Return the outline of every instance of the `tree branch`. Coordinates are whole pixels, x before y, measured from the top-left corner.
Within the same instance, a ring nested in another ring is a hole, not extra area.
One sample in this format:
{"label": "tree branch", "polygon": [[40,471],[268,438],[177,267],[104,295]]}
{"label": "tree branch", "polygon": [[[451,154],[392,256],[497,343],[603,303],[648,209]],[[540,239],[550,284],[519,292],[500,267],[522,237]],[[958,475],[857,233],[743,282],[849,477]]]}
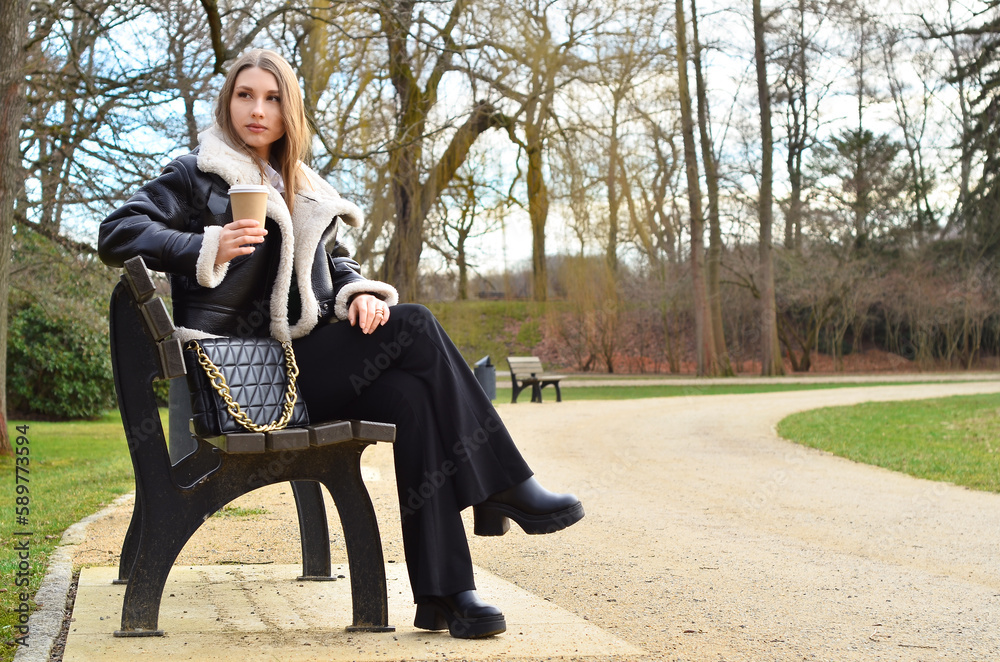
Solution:
{"label": "tree branch", "polygon": [[490,102],[479,102],[466,122],[457,130],[443,155],[433,169],[422,187],[419,204],[421,205],[420,217],[425,217],[434,201],[444,187],[453,177],[458,168],[465,160],[472,145],[478,136],[488,129],[509,125],[511,120],[496,110]]}
{"label": "tree branch", "polygon": [[208,21],[212,46],[215,57],[214,73],[219,74],[223,73],[223,65],[227,58],[227,52],[222,39],[221,20],[217,0],[200,0],[201,4],[205,11]]}

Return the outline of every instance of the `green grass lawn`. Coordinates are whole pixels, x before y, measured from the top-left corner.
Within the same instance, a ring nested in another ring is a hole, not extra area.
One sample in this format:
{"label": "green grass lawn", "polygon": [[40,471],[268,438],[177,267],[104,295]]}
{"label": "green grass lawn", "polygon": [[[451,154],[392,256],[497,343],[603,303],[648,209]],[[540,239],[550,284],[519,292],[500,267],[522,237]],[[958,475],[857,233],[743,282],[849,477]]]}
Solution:
{"label": "green grass lawn", "polygon": [[59,423],[13,421],[9,427],[12,443],[16,444],[19,426],[26,426],[30,462],[27,487],[30,500],[27,525],[18,525],[15,515],[15,463],[13,458],[0,457],[0,470],[4,474],[3,516],[0,520],[0,576],[3,580],[0,590],[0,661],[13,659],[16,615],[12,610],[18,606],[20,588],[15,585],[18,558],[14,547],[25,539],[13,536],[15,532],[31,532],[29,542],[31,571],[27,589],[33,596],[44,576],[49,556],[68,526],[95,512],[118,496],[133,489],[132,471],[120,417],[117,411],[94,421]]}
{"label": "green grass lawn", "polygon": [[799,413],[785,419],[778,425],[778,432],[787,439],[853,460],[932,480],[948,482],[980,490],[1000,492],[1000,394],[989,394],[916,401],[859,404],[855,406],[826,408]]}

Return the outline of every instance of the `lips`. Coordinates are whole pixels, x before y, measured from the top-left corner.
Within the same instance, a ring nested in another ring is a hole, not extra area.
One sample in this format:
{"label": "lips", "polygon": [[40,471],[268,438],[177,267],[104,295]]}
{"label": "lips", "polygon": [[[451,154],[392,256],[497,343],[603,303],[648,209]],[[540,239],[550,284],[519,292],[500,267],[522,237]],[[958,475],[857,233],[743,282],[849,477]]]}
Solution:
{"label": "lips", "polygon": [[268,127],[254,123],[246,125],[246,129],[254,133],[262,133],[266,131]]}

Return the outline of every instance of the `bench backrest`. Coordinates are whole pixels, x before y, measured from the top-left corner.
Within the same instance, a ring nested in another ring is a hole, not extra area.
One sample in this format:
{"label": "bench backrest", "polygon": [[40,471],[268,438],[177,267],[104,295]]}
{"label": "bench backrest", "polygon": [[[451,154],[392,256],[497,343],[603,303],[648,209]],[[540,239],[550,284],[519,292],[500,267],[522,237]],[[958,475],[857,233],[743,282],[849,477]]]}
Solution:
{"label": "bench backrest", "polygon": [[540,375],[543,373],[542,363],[538,357],[531,356],[529,357],[509,357],[507,359],[512,375],[516,378],[525,377],[529,377],[533,374]]}

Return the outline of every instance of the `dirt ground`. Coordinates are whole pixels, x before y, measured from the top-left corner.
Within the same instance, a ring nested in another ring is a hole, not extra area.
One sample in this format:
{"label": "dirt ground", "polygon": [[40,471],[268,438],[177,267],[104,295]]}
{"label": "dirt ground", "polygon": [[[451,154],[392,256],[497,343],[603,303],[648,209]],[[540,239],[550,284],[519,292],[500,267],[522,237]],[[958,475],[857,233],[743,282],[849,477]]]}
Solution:
{"label": "dirt ground", "polygon": [[[794,411],[873,400],[893,400],[1000,391],[1000,381],[871,387],[748,395],[701,396],[622,401],[500,405],[500,413],[542,482],[552,489],[577,492],[586,507],[588,517],[568,530],[549,536],[528,536],[515,529],[502,538],[471,538],[476,564],[570,611],[647,652],[643,660],[731,661],[760,660],[914,661],[953,660],[964,662],[1000,660],[1000,495],[924,481],[842,459],[780,440],[773,429],[778,421]],[[211,518],[182,553],[180,564],[298,562],[298,532],[289,488],[278,486],[243,497],[236,505],[266,511],[255,515]],[[387,561],[403,561],[389,447],[366,451],[366,477],[379,516]],[[129,504],[91,526],[75,558],[76,564],[114,565],[131,510]],[[334,523],[334,560],[347,559]]]}

